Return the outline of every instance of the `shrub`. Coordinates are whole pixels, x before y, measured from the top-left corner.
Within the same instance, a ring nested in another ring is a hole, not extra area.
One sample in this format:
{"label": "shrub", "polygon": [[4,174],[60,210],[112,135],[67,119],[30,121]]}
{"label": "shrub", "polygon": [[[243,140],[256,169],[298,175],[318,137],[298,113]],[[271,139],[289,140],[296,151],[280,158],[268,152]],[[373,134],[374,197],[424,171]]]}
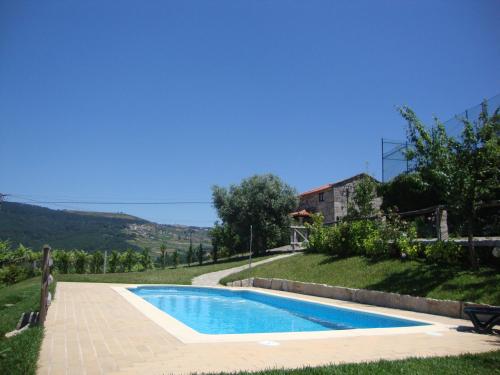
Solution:
{"label": "shrub", "polygon": [[69,271],[71,263],[71,253],[67,251],[61,250],[54,250],[53,255],[55,266],[59,272],[64,273],[62,274],[67,274]]}
{"label": "shrub", "polygon": [[396,245],[400,253],[412,258],[416,258],[421,255],[419,246],[416,242],[417,234],[417,230],[416,225],[410,225],[406,231],[400,231],[397,239],[396,240]]}
{"label": "shrub", "polygon": [[382,234],[382,231],[378,230],[373,230],[375,231],[370,232],[367,237],[363,241],[363,245],[365,252],[366,256],[374,258],[379,258],[384,256],[388,254],[388,249],[389,245],[387,241]]}
{"label": "shrub", "polygon": [[335,226],[327,228],[326,237],[326,248],[328,252],[332,255],[343,257],[349,254],[351,249],[351,238],[350,227],[349,223],[340,223]]}
{"label": "shrub", "polygon": [[99,251],[95,251],[91,256],[90,263],[90,267],[91,273],[98,273],[102,272],[103,265],[104,261],[103,253]]}
{"label": "shrub", "polygon": [[433,262],[439,263],[456,264],[460,262],[464,255],[463,248],[458,244],[454,242],[450,241],[438,241],[426,246],[424,251],[427,259]]}
{"label": "shrub", "polygon": [[109,272],[113,273],[117,272],[118,267],[120,263],[120,255],[118,251],[114,250],[111,253],[109,260]]}
{"label": "shrub", "polygon": [[140,255],[140,262],[143,268],[143,270],[147,270],[152,268],[153,267],[153,263],[150,254],[150,249],[146,247],[146,248],[143,249]]}
{"label": "shrub", "polygon": [[379,230],[379,226],[377,222],[365,220],[358,220],[348,224],[347,239],[347,246],[351,254],[362,255],[366,254],[366,250],[364,244],[364,240],[375,234]]}
{"label": "shrub", "polygon": [[27,274],[26,269],[18,265],[14,264],[9,265],[1,268],[0,271],[0,282],[4,284],[9,285],[14,284],[27,278]]}
{"label": "shrub", "polygon": [[73,252],[75,271],[77,273],[82,274],[86,272],[86,268],[88,259],[87,253],[85,251],[81,250],[77,250]]}
{"label": "shrub", "polygon": [[328,252],[328,228],[324,226],[324,219],[323,215],[319,214],[314,214],[312,217],[312,223],[306,223],[305,225],[309,232],[307,245],[305,250],[312,252],[321,252],[325,253]]}
{"label": "shrub", "polygon": [[135,251],[131,249],[127,249],[121,256],[120,258],[123,268],[126,272],[131,272],[133,268],[137,261],[137,259]]}

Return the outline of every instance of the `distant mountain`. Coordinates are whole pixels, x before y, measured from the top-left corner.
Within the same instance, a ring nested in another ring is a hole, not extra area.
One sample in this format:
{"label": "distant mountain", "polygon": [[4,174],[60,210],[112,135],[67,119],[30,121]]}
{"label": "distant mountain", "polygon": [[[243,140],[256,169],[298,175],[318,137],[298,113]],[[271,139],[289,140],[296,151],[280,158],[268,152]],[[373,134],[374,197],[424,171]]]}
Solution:
{"label": "distant mountain", "polygon": [[152,222],[133,216],[122,213],[92,212],[80,211],[54,210],[39,206],[10,202],[3,202],[0,207],[0,240],[9,239],[14,246],[20,243],[35,250],[40,249],[46,243],[55,249],[82,249],[87,251],[104,250],[124,250],[128,248],[138,249],[149,246],[153,252],[157,253],[162,242],[171,250],[177,249],[183,252],[187,250],[190,236],[195,247],[202,243],[205,249],[210,248],[209,228],[177,225],[165,225]]}

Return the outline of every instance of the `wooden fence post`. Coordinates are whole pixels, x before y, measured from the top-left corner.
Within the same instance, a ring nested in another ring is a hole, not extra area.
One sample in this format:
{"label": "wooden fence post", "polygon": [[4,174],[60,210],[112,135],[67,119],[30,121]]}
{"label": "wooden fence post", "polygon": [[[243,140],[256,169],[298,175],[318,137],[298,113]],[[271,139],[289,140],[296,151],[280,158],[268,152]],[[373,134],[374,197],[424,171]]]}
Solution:
{"label": "wooden fence post", "polygon": [[45,244],[43,248],[42,273],[41,289],[40,300],[39,325],[44,326],[45,321],[48,307],[48,299],[47,301],[49,290],[50,263],[51,255],[51,247]]}

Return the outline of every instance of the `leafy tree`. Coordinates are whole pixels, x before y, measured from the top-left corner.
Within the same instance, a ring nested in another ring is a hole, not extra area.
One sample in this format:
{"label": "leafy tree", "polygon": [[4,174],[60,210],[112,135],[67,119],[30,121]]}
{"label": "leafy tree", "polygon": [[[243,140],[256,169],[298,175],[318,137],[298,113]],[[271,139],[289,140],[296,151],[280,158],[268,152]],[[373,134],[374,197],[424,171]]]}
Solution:
{"label": "leafy tree", "polygon": [[197,255],[199,265],[202,265],[203,263],[203,248],[202,243],[200,243],[198,248]]}
{"label": "leafy tree", "polygon": [[428,129],[419,121],[414,112],[405,106],[399,111],[408,122],[408,139],[411,145],[407,157],[414,162],[417,173],[424,183],[432,187],[436,193],[438,202],[445,204],[466,223],[466,231],[468,238],[469,259],[472,267],[478,268],[477,257],[473,242],[473,235],[478,219],[478,211],[482,204],[499,197],[500,173],[500,148],[499,137],[500,131],[499,108],[489,117],[486,103],[483,103],[482,111],[477,121],[472,122],[467,119],[462,119],[463,129],[460,139],[456,140],[448,136],[443,125],[437,121],[434,127]]}
{"label": "leafy tree", "polygon": [[400,212],[410,211],[433,206],[440,204],[439,195],[431,185],[422,179],[421,175],[417,172],[412,172],[398,175],[390,181],[382,184],[378,188],[378,194],[383,197],[381,209],[385,211],[396,208]]}
{"label": "leafy tree", "polygon": [[219,256],[218,252],[220,251],[229,256],[235,255],[235,249],[239,248],[241,242],[237,234],[232,231],[230,226],[226,223],[222,224],[217,220],[214,225],[211,229],[209,233],[212,243],[212,258],[214,258],[214,263]]}
{"label": "leafy tree", "polygon": [[408,124],[407,135],[409,146],[406,157],[410,160],[422,181],[433,189],[432,190],[436,197],[436,201],[440,204],[446,203],[449,196],[450,187],[453,185],[452,173],[454,168],[454,161],[453,148],[456,142],[452,138],[447,135],[444,125],[437,119],[435,119],[435,125],[429,129],[421,122],[413,111],[407,107],[403,107],[399,110],[403,118],[407,120]]}
{"label": "leafy tree", "polygon": [[232,232],[238,236],[243,246],[248,246],[250,238],[250,225],[253,225],[253,234],[254,252],[258,254],[263,252],[267,249],[278,245],[287,241],[290,221],[288,214],[297,208],[297,195],[295,189],[286,184],[278,177],[271,174],[265,175],[256,175],[243,180],[240,185],[232,185],[228,188],[213,186],[213,203],[223,224],[228,226]]}
{"label": "leafy tree", "polygon": [[91,256],[90,265],[91,273],[99,273],[101,272],[103,267],[104,259],[102,252],[98,251],[95,251]]}
{"label": "leafy tree", "polygon": [[189,266],[193,263],[194,255],[194,251],[191,239],[190,238],[190,242],[186,257],[188,265]]}
{"label": "leafy tree", "polygon": [[177,267],[179,263],[179,257],[177,249],[176,251],[175,249],[172,255],[172,260],[174,268],[178,268]]}
{"label": "leafy tree", "polygon": [[151,269],[153,265],[152,262],[150,254],[150,249],[147,247],[143,249],[140,256],[140,262],[144,270],[146,270]]}
{"label": "leafy tree", "polygon": [[488,113],[487,104],[483,103],[482,111],[477,122],[473,123],[467,119],[463,119],[464,128],[461,137],[461,141],[454,144],[454,167],[452,173],[453,182],[447,203],[451,208],[465,219],[468,239],[469,256],[471,264],[474,268],[478,267],[476,254],[473,241],[473,235],[478,219],[478,211],[482,204],[498,197],[500,182],[500,143],[499,139],[500,129],[500,120],[499,109],[490,117]]}
{"label": "leafy tree", "polygon": [[362,219],[372,217],[376,212],[373,202],[376,197],[377,185],[376,181],[372,177],[365,175],[354,188],[354,195],[347,208],[347,219]]}
{"label": "leafy tree", "polygon": [[161,259],[161,265],[162,269],[164,269],[166,265],[167,249],[167,248],[166,244],[162,243],[160,247]]}
{"label": "leafy tree", "polygon": [[111,253],[109,260],[109,272],[113,273],[117,272],[119,264],[120,264],[120,254],[118,251],[114,250]]}
{"label": "leafy tree", "polygon": [[218,257],[219,245],[217,241],[214,241],[214,239],[212,236],[212,244],[211,257],[214,263],[217,263],[218,259]]}

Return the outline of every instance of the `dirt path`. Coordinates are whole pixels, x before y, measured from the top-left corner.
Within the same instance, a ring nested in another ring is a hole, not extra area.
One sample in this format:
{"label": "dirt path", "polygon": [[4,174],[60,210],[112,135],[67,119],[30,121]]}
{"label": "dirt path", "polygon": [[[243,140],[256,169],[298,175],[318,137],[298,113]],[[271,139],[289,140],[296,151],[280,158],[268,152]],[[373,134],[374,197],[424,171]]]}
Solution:
{"label": "dirt path", "polygon": [[[244,265],[242,266],[236,267],[214,272],[204,274],[196,277],[192,279],[192,285],[205,286],[214,286],[219,285],[219,281],[223,278],[227,276],[244,270],[248,268],[248,265]],[[261,261],[253,262],[252,267],[288,257],[295,255],[300,253],[287,253],[270,258]]]}

